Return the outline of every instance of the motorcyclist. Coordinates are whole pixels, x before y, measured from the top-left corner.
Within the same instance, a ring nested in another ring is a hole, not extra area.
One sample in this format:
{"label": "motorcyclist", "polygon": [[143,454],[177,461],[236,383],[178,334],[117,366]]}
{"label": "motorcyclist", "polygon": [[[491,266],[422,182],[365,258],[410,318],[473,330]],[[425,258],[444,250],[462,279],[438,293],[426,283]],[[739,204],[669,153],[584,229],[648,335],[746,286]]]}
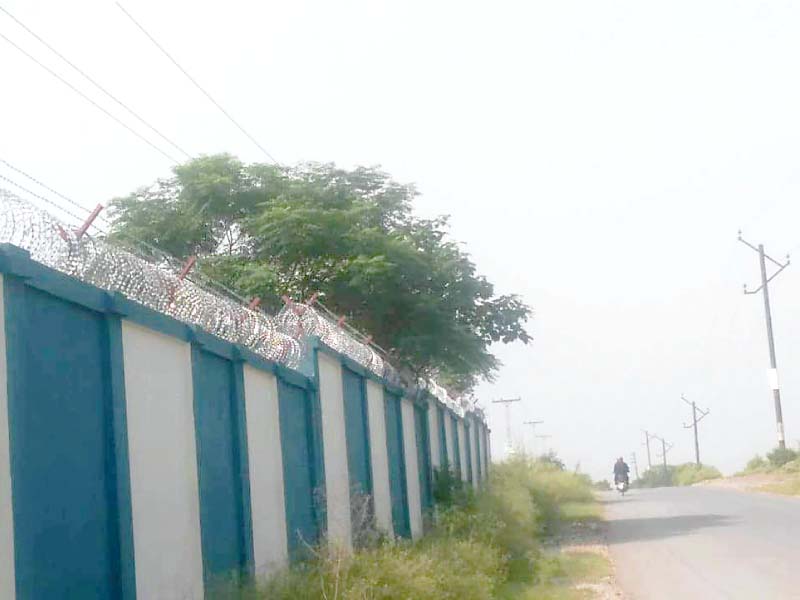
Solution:
{"label": "motorcyclist", "polygon": [[627,486],[629,483],[629,466],[627,465],[622,457],[619,457],[614,465],[614,479],[615,485],[620,482],[624,482]]}

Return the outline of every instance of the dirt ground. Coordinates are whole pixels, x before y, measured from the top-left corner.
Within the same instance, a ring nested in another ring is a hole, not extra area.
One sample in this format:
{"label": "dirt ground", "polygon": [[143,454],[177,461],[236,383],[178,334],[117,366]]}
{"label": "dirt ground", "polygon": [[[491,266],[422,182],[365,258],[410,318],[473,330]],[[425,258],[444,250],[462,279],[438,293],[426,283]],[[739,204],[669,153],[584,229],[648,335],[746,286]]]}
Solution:
{"label": "dirt ground", "polygon": [[797,476],[796,475],[780,473],[759,473],[747,475],[729,477],[701,482],[694,485],[713,487],[748,492],[763,492],[762,488],[766,485],[776,484],[785,482]]}
{"label": "dirt ground", "polygon": [[593,599],[598,600],[617,600],[626,598],[618,586],[614,574],[614,565],[609,553],[606,536],[606,524],[601,521],[589,521],[587,522],[577,522],[569,526],[559,537],[559,548],[562,553],[583,552],[595,553],[605,558],[611,564],[611,575],[597,582],[576,584],[575,588],[584,591],[590,592]]}

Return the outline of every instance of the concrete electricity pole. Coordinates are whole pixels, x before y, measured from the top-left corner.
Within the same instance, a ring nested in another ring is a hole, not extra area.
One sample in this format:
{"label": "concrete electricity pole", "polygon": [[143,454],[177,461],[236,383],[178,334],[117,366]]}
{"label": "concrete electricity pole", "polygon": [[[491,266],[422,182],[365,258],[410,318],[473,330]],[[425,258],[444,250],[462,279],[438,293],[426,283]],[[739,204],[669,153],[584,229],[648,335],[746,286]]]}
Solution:
{"label": "concrete electricity pole", "polygon": [[511,421],[510,407],[511,403],[520,402],[521,398],[517,398],[493,400],[492,403],[501,404],[505,405],[506,426],[507,446],[507,450],[509,453],[513,452]]}
{"label": "concrete electricity pole", "polygon": [[645,435],[646,440],[647,456],[648,466],[648,470],[652,469],[651,455],[650,444],[650,438],[651,436],[647,430],[643,430]]}
{"label": "concrete electricity pole", "polygon": [[[684,428],[693,428],[694,432],[694,437],[696,461],[697,466],[701,466],[699,446],[698,429],[697,424],[710,413],[707,410],[699,409],[694,401],[689,402],[682,394],[681,399],[686,403],[692,407],[692,424],[690,425],[684,424]],[[701,415],[698,419],[698,409]]]}
{"label": "concrete electricity pole", "polygon": [[[777,371],[776,358],[768,285],[772,280],[790,264],[788,254],[784,264],[765,254],[763,243],[756,246],[744,240],[740,230],[738,240],[758,253],[761,276],[761,287],[751,291],[744,284],[744,294],[755,294],[763,290],[767,334],[770,359],[770,377],[773,394],[777,426],[778,444],[780,448],[785,449],[785,436],[780,393]],[[766,259],[779,268],[771,276],[767,277]]]}
{"label": "concrete electricity pole", "polygon": [[665,480],[668,475],[667,454],[673,447],[673,444],[668,444],[665,439],[659,436],[651,434],[651,437],[660,440],[662,447],[662,453],[664,474]]}
{"label": "concrete electricity pole", "polygon": [[634,467],[634,472],[636,480],[639,480],[639,476],[638,465],[636,454],[634,451],[631,455],[631,460]]}
{"label": "concrete electricity pole", "polygon": [[531,451],[534,458],[535,458],[536,443],[535,442],[536,438],[535,431],[536,426],[545,422],[541,420],[537,420],[535,421],[527,421],[523,424],[530,426],[532,434],[533,441],[533,445]]}
{"label": "concrete electricity pole", "polygon": [[[546,435],[538,435],[535,437],[539,439],[546,440],[552,438],[552,435],[548,434],[544,434]],[[551,451],[552,451],[552,447],[548,449],[547,450],[544,454],[546,454]]]}

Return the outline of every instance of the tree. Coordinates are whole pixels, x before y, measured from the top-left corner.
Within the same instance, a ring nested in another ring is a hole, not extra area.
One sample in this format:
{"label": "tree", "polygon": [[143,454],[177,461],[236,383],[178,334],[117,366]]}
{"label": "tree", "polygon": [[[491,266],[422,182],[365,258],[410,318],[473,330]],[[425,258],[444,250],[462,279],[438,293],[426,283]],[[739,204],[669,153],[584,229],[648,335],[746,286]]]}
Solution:
{"label": "tree", "polygon": [[113,201],[115,223],[112,235],[121,243],[136,237],[183,259],[196,254],[201,271],[243,295],[261,297],[267,309],[278,310],[283,294],[300,301],[317,292],[328,307],[368,333],[400,364],[419,376],[434,376],[456,391],[469,391],[480,378],[491,378],[499,365],[489,348],[495,342],[531,341],[524,327],[531,310],[515,295],[496,295],[492,283],[478,274],[468,255],[447,234],[447,218],[421,219],[413,215],[412,202],[417,193],[413,186],[399,184],[377,168],[340,169],[331,164],[306,163],[290,169],[261,164],[245,165],[229,154],[198,158],[174,169],[174,176]]}

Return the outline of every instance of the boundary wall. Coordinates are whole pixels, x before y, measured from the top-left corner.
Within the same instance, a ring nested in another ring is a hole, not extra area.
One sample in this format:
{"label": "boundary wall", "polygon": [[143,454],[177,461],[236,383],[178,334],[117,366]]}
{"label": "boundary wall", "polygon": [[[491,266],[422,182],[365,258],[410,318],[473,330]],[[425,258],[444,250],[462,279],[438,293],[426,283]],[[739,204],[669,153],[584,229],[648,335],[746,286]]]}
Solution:
{"label": "boundary wall", "polygon": [[0,598],[33,600],[59,598],[200,599],[217,583],[233,576],[263,576],[307,554],[309,546],[322,542],[351,548],[365,526],[374,525],[390,535],[415,539],[423,534],[433,502],[433,469],[449,468],[477,488],[486,479],[490,462],[487,427],[475,412],[460,416],[426,391],[411,395],[314,339],[301,373],[264,359],[242,346],[229,343],[113,293],[106,292],[30,260],[28,253],[10,245],[0,245]]}

